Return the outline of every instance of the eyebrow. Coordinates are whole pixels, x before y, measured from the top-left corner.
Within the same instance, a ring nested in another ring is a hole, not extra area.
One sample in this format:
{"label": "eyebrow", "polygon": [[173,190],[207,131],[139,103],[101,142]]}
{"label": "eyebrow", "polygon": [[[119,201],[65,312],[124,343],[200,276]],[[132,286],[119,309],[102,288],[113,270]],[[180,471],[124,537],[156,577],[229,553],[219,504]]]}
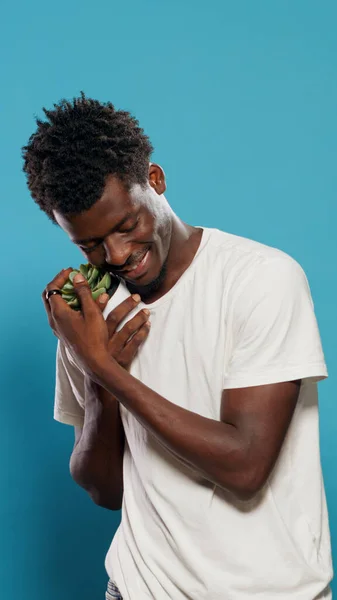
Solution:
{"label": "eyebrow", "polygon": [[73,240],[74,243],[78,245],[84,245],[91,242],[95,242],[113,233],[121,227],[129,218],[133,216],[133,212],[128,212],[113,228],[108,231],[106,235],[101,238],[95,237],[88,238],[80,240]]}

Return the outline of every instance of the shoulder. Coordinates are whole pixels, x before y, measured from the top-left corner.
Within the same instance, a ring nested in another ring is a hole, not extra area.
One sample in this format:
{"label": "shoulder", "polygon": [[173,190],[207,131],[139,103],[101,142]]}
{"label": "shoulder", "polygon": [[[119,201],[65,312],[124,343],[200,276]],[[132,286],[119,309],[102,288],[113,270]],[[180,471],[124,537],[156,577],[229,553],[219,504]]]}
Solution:
{"label": "shoulder", "polygon": [[226,287],[230,285],[233,291],[243,287],[256,284],[261,281],[270,282],[276,279],[281,280],[291,286],[297,280],[303,283],[307,283],[305,274],[300,264],[291,256],[278,248],[272,247],[251,239],[239,236],[216,229],[205,228],[207,235],[207,242],[205,246],[205,256],[208,267],[212,269],[213,273],[217,271],[224,275],[223,280]]}

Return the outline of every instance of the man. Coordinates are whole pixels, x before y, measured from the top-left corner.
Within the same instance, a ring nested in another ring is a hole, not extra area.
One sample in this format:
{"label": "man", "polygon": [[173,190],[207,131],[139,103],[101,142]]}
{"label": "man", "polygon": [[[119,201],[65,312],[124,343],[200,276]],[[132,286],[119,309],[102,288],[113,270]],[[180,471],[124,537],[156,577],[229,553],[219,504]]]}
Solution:
{"label": "man", "polygon": [[283,252],[215,229],[187,225],[172,211],[165,198],[165,175],[160,166],[150,162],[152,146],[135,119],[127,113],[82,96],[71,102],[63,101],[47,112],[24,149],[25,170],[32,196],[45,213],[67,233],[89,261],[120,277],[119,288],[107,305],[107,297],[101,298],[106,322],[85,281],[75,278],[74,285],[81,304],[80,313],[69,308],[59,293],[71,270],[58,274],[42,294],[51,326],[58,337],[55,419],[75,426],[75,444],[70,463],[72,476],[99,505],[115,510],[122,507],[121,523],[105,560],[110,580],[106,598],[173,600],[192,599],[231,600],[266,599],[312,600],[332,597],[329,586],[332,574],[328,519],[319,455],[317,382],[328,376],[307,280],[300,266]]}

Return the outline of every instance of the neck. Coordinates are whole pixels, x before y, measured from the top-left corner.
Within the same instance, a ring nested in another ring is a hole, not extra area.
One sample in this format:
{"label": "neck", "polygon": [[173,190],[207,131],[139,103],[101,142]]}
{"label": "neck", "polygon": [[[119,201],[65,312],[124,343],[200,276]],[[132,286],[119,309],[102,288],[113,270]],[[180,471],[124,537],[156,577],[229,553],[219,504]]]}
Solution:
{"label": "neck", "polygon": [[199,245],[201,238],[202,230],[185,223],[174,214],[173,213],[172,225],[171,241],[167,259],[167,279],[174,278],[178,273],[179,277],[186,269],[192,261]]}
{"label": "neck", "polygon": [[202,235],[202,229],[191,226],[183,222],[174,213],[172,216],[172,226],[170,246],[167,258],[164,265],[163,280],[159,288],[145,298],[143,298],[143,302],[147,303],[151,303],[162,297],[172,288],[192,262],[200,243]]}

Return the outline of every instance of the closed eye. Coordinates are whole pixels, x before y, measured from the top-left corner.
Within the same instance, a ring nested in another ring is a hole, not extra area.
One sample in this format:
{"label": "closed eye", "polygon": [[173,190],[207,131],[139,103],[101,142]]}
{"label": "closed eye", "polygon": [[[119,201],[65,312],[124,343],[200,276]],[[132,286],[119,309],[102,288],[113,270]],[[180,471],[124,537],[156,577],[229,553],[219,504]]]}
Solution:
{"label": "closed eye", "polygon": [[[81,246],[79,246],[81,250],[88,254],[100,247],[104,241],[101,241],[90,247]],[[137,227],[139,220],[138,218],[135,223],[130,227],[126,229],[119,229],[119,233],[128,233],[133,231]]]}
{"label": "closed eye", "polygon": [[137,219],[137,220],[132,226],[127,229],[120,229],[120,233],[128,233],[134,230],[136,227],[139,221],[139,219]]}
{"label": "closed eye", "polygon": [[87,247],[83,246],[79,246],[81,250],[85,252],[87,254],[91,253],[92,251],[96,249],[100,246],[101,246],[102,242],[100,242],[94,245],[95,246]]}

